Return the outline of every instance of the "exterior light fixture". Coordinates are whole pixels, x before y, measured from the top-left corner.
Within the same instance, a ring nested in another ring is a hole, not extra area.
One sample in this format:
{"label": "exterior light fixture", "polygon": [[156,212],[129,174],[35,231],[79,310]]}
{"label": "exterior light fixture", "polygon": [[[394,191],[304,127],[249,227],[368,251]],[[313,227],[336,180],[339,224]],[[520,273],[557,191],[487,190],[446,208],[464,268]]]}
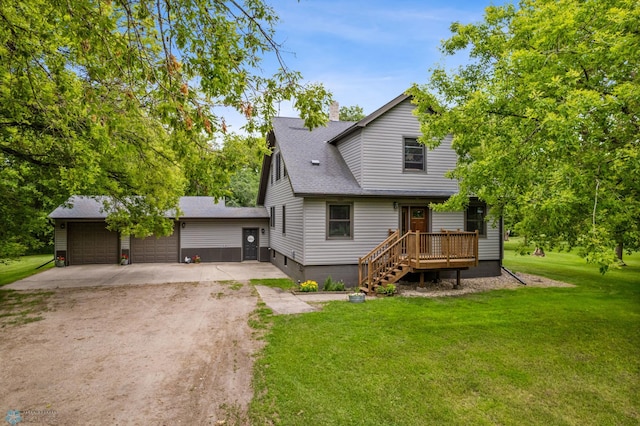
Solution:
{"label": "exterior light fixture", "polygon": [[394,211],[395,210],[399,209],[398,208],[398,202],[394,201],[393,204]]}
{"label": "exterior light fixture", "polygon": [[181,225],[182,228],[184,229],[186,226],[186,222],[182,222]]}

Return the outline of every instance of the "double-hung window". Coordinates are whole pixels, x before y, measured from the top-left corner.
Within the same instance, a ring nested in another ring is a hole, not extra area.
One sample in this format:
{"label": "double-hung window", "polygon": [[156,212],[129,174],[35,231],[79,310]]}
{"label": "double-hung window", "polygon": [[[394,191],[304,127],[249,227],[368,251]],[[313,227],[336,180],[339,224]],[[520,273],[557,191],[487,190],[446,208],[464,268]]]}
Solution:
{"label": "double-hung window", "polygon": [[467,208],[465,214],[465,230],[469,232],[473,232],[477,230],[479,236],[483,237],[487,237],[486,216],[487,211],[486,204],[481,202],[471,202]]}
{"label": "double-hung window", "polygon": [[327,239],[353,239],[353,204],[328,203],[327,206]]}
{"label": "double-hung window", "polygon": [[425,146],[418,142],[417,138],[404,138],[404,171],[426,171],[425,162]]}

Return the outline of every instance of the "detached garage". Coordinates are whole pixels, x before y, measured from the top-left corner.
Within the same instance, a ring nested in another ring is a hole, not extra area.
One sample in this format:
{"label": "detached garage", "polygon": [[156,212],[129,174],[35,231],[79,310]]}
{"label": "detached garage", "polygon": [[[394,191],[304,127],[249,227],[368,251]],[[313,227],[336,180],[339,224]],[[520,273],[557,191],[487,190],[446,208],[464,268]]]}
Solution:
{"label": "detached garage", "polygon": [[131,238],[131,259],[132,263],[170,263],[179,261],[179,246],[178,229],[174,229],[173,235],[157,238],[153,236],[142,238]]}
{"label": "detached garage", "polygon": [[247,208],[226,207],[223,202],[216,203],[212,197],[181,197],[180,208],[184,215],[175,218],[174,231],[171,236],[138,238],[107,230],[105,221],[107,214],[104,210],[105,197],[86,197],[78,196],[70,198],[66,204],[58,208],[48,216],[55,221],[55,257],[64,257],[67,265],[96,264],[118,264],[122,255],[126,255],[131,263],[163,263],[180,262],[198,255],[203,262],[240,261],[248,260],[269,261],[269,219],[265,207]]}
{"label": "detached garage", "polygon": [[118,233],[107,229],[105,222],[68,222],[66,227],[68,234],[68,262],[75,264],[116,264],[119,260]]}

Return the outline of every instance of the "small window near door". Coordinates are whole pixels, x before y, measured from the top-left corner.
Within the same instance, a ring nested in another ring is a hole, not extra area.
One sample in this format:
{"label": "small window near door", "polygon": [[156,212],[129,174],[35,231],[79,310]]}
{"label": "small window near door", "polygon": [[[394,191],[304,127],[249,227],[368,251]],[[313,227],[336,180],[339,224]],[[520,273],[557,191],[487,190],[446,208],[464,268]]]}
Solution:
{"label": "small window near door", "polygon": [[425,171],[425,146],[418,142],[417,138],[404,138],[404,171]]}
{"label": "small window near door", "polygon": [[351,239],[352,235],[353,209],[351,204],[327,204],[327,239]]}
{"label": "small window near door", "polygon": [[474,202],[469,204],[466,211],[465,224],[465,231],[471,232],[478,231],[479,236],[483,237],[487,237],[486,230],[486,213],[487,211],[486,204],[478,202]]}

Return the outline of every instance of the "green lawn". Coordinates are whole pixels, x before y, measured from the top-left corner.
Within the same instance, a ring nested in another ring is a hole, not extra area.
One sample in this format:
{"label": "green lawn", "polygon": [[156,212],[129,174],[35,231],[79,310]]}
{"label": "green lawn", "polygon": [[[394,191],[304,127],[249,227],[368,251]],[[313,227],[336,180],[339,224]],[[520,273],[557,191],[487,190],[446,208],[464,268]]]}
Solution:
{"label": "green lawn", "polygon": [[264,351],[256,366],[255,377],[256,396],[250,410],[253,424],[310,425],[439,425],[444,424],[635,425],[640,423],[640,280],[640,255],[626,257],[627,267],[603,275],[574,254],[550,252],[544,259],[515,255],[508,244],[504,263],[513,270],[542,275],[576,284],[575,288],[522,288],[466,296],[436,299],[410,298],[391,298],[368,300],[365,304],[329,303],[322,312],[291,316],[271,316],[272,324]]}
{"label": "green lawn", "polygon": [[46,309],[46,301],[51,292],[21,292],[13,290],[9,290],[1,288],[3,286],[37,273],[41,272],[54,266],[52,262],[38,269],[37,268],[53,258],[51,254],[46,255],[34,255],[22,257],[18,260],[5,263],[0,263],[0,329],[7,326],[24,324],[29,322],[41,320],[40,313]]}
{"label": "green lawn", "polygon": [[24,256],[15,261],[10,261],[6,264],[0,263],[0,287],[43,271],[54,266],[54,261],[40,268],[36,269],[53,258],[53,254],[47,254],[45,255],[38,255]]}

